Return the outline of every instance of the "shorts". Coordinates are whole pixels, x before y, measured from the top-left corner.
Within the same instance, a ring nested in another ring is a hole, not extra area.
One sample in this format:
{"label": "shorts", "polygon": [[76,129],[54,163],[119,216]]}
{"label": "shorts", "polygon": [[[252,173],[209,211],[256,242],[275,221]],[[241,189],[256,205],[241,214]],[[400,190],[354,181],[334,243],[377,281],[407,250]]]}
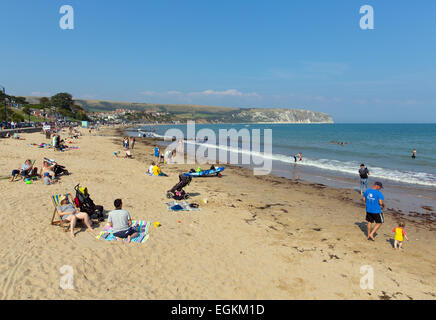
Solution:
{"label": "shorts", "polygon": [[118,238],[123,238],[123,239],[128,237],[137,232],[137,229],[133,227],[129,227],[129,229],[127,230],[121,231],[114,233],[114,236]]}
{"label": "shorts", "polygon": [[159,153],[155,153],[155,157],[159,158],[157,157],[159,157]]}
{"label": "shorts", "polygon": [[371,213],[367,212],[366,217],[366,221],[370,223],[375,223],[373,222],[380,224],[384,223],[384,220],[383,213]]}
{"label": "shorts", "polygon": [[75,215],[75,213],[73,214],[67,214],[62,216],[61,219],[62,220],[66,220],[69,216],[74,215]]}

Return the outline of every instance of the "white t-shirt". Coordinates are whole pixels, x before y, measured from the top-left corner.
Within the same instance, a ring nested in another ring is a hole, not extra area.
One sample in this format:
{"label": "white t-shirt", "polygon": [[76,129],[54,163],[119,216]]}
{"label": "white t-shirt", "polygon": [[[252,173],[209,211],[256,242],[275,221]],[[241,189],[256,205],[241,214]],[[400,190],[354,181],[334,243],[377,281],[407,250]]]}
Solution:
{"label": "white t-shirt", "polygon": [[153,167],[155,166],[151,165],[150,166],[148,170],[148,173],[153,174]]}
{"label": "white t-shirt", "polygon": [[131,216],[127,210],[114,210],[110,212],[109,211],[108,222],[112,222],[113,227],[112,228],[114,233],[127,230],[129,229],[129,226],[128,221],[131,220]]}

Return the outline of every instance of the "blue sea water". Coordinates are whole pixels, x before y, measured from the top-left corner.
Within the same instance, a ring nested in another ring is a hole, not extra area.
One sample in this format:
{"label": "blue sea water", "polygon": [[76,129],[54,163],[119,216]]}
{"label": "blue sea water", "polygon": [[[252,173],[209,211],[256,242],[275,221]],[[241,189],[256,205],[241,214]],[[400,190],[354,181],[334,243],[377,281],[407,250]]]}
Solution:
{"label": "blue sea water", "polygon": [[[436,124],[318,124],[314,125],[302,124],[226,124],[204,125],[196,124],[196,131],[206,128],[211,129],[215,132],[217,137],[220,129],[261,129],[272,129],[272,159],[283,166],[294,163],[293,155],[299,152],[303,153],[303,161],[299,162],[298,166],[316,169],[329,174],[337,173],[346,176],[355,177],[361,163],[365,164],[371,172],[371,177],[403,184],[430,187],[430,189],[436,187]],[[178,128],[186,134],[186,125],[153,126],[156,134],[164,136],[166,131],[171,128]],[[417,149],[417,158],[413,160],[411,156],[413,149]],[[149,131],[150,126],[141,128],[145,131]],[[343,146],[333,142],[346,142]]]}

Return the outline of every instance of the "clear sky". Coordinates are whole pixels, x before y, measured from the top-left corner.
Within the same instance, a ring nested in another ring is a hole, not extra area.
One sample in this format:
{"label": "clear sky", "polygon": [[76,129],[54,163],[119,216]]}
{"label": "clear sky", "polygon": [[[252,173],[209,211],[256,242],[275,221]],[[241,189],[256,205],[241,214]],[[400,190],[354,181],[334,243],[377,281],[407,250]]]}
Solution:
{"label": "clear sky", "polygon": [[[294,107],[326,112],[332,115],[337,122],[436,122],[436,0],[405,1],[370,0],[270,0],[153,0],[110,1],[106,0],[28,0],[12,1],[0,0],[0,82],[11,94],[48,96],[65,90],[77,98],[159,103],[182,103],[242,107]],[[372,5],[375,12],[375,30],[360,30],[360,7],[366,4]],[[74,30],[63,30],[59,27],[60,7],[66,4],[74,8]]]}

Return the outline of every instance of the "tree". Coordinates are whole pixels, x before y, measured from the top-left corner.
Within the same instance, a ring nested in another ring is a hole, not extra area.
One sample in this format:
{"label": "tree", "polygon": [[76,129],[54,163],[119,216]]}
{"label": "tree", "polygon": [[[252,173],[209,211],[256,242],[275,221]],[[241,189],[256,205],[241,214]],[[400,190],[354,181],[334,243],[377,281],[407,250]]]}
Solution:
{"label": "tree", "polygon": [[26,106],[23,107],[23,113],[27,115],[28,115],[28,120],[30,123],[30,116],[31,112],[30,107],[26,105]]}
{"label": "tree", "polygon": [[52,96],[50,100],[51,104],[55,107],[57,113],[61,113],[64,116],[72,116],[73,112],[72,113],[71,107],[74,103],[72,97],[72,95],[68,93],[59,93],[53,96]]}
{"label": "tree", "polygon": [[71,107],[74,103],[72,97],[72,95],[68,93],[59,93],[53,96],[52,96],[50,100],[52,105],[56,107],[56,108],[70,110],[71,112]]}
{"label": "tree", "polygon": [[41,105],[44,107],[42,108],[46,108],[48,105],[49,107],[50,99],[46,97],[42,97],[39,100]]}
{"label": "tree", "polygon": [[18,104],[25,105],[29,103],[27,102],[25,97],[15,97],[15,102]]}

